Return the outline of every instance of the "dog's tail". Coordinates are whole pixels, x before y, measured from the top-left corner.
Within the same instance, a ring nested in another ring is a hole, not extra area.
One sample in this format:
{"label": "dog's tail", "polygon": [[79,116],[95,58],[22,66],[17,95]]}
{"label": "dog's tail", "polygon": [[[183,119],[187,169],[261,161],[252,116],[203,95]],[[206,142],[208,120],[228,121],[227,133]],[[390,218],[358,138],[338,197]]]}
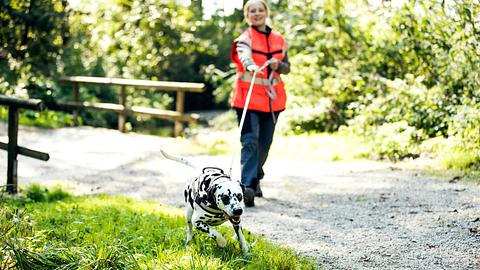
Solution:
{"label": "dog's tail", "polygon": [[195,169],[196,169],[196,166],[195,166],[186,159],[185,158],[171,155],[162,150],[160,150],[160,151],[165,158],[182,163],[186,165]]}

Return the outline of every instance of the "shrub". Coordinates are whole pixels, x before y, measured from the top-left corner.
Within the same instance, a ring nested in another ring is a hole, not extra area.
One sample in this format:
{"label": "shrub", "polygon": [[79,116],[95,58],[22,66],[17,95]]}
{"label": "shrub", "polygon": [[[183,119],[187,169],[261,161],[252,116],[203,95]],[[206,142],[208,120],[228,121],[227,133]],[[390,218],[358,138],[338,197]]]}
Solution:
{"label": "shrub", "polygon": [[325,98],[320,100],[316,107],[305,107],[288,110],[283,113],[281,117],[284,117],[286,123],[282,128],[282,133],[287,134],[300,134],[306,131],[325,132],[331,132],[336,131],[342,122],[341,118],[337,113],[330,99]]}
{"label": "shrub", "polygon": [[446,134],[448,126],[446,118],[453,107],[446,106],[442,106],[443,102],[444,94],[443,88],[438,86],[427,89],[422,83],[422,77],[416,78],[409,74],[406,80],[385,80],[385,86],[384,95],[375,98],[370,101],[361,100],[357,103],[351,106],[357,106],[358,115],[347,123],[351,129],[358,134],[362,134],[369,135],[368,130],[384,123],[392,123],[404,121],[417,129],[422,130],[430,137]]}
{"label": "shrub", "polygon": [[461,140],[460,145],[466,149],[471,150],[480,150],[480,134],[479,130],[480,124],[480,113],[479,115],[480,108],[480,104],[475,104],[471,105],[464,105],[456,107],[456,114],[455,114],[449,118],[449,123],[448,136],[453,137],[458,136]]}
{"label": "shrub", "polygon": [[439,165],[444,168],[458,170],[472,169],[476,170],[480,169],[480,156],[477,148],[470,149],[463,147],[462,138],[458,137],[452,137],[446,138],[442,137],[438,137],[425,140],[421,145],[421,149],[422,155],[436,160]]}
{"label": "shrub", "polygon": [[25,191],[23,191],[27,200],[30,200],[34,202],[52,202],[65,199],[69,197],[70,197],[70,195],[59,187],[55,187],[51,190],[49,190],[49,189],[36,184],[35,184],[28,186]]}
{"label": "shrub", "polygon": [[480,108],[480,104],[475,104],[471,105],[464,105],[456,107],[456,114],[449,118],[449,127],[448,131],[449,139],[454,142],[447,156],[455,154],[455,157],[451,157],[451,159],[447,159],[443,162],[447,167],[462,168],[480,169],[480,134],[479,130],[480,122],[480,116],[479,112]]}
{"label": "shrub", "polygon": [[386,123],[373,129],[372,135],[369,140],[370,142],[370,155],[377,158],[397,161],[408,157],[415,158],[419,156],[420,152],[419,144],[425,137],[425,136],[422,130],[417,130],[415,127],[409,126],[407,122],[401,121],[402,122]]}

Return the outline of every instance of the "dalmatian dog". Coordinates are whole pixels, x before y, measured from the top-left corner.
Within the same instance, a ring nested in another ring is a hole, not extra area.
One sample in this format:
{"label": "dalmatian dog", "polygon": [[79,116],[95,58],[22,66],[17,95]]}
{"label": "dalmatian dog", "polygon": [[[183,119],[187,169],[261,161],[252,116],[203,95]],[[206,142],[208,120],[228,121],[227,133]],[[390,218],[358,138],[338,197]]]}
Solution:
{"label": "dalmatian dog", "polygon": [[[234,181],[219,168],[213,167],[204,167],[200,175],[191,179],[186,185],[184,192],[186,207],[187,239],[187,243],[193,238],[193,231],[192,227],[207,234],[216,241],[218,246],[222,248],[226,246],[226,240],[219,232],[210,226],[217,226],[229,220],[232,224],[244,255],[248,255],[248,249],[246,241],[242,231],[241,220],[241,216],[243,212],[243,192],[244,188],[239,181]],[[161,150],[163,156],[167,158],[184,164],[193,168],[197,168],[184,158],[171,155]]]}

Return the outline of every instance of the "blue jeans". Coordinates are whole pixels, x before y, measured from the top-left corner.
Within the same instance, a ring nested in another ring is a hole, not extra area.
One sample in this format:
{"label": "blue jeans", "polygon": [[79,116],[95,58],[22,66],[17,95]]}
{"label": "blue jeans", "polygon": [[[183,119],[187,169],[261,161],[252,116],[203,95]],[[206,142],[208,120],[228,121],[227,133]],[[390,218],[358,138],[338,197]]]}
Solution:
{"label": "blue jeans", "polygon": [[[244,125],[241,132],[241,138],[240,138],[242,147],[241,152],[241,173],[242,183],[247,187],[255,189],[264,175],[263,166],[265,163],[273,140],[273,136],[276,122],[270,112],[261,112],[248,110],[246,114]],[[242,109],[236,109],[238,123],[240,123],[242,113]],[[275,112],[275,119],[277,119],[280,112]]]}

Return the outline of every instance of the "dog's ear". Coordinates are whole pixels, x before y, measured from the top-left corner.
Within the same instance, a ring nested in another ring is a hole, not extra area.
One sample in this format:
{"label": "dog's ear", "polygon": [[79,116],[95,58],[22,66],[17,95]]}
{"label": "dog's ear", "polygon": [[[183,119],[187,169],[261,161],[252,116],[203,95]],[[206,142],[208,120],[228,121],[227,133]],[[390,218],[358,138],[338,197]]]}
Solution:
{"label": "dog's ear", "polygon": [[215,197],[215,192],[217,188],[217,187],[215,184],[213,187],[209,189],[208,194],[208,201],[211,202],[216,202]]}

